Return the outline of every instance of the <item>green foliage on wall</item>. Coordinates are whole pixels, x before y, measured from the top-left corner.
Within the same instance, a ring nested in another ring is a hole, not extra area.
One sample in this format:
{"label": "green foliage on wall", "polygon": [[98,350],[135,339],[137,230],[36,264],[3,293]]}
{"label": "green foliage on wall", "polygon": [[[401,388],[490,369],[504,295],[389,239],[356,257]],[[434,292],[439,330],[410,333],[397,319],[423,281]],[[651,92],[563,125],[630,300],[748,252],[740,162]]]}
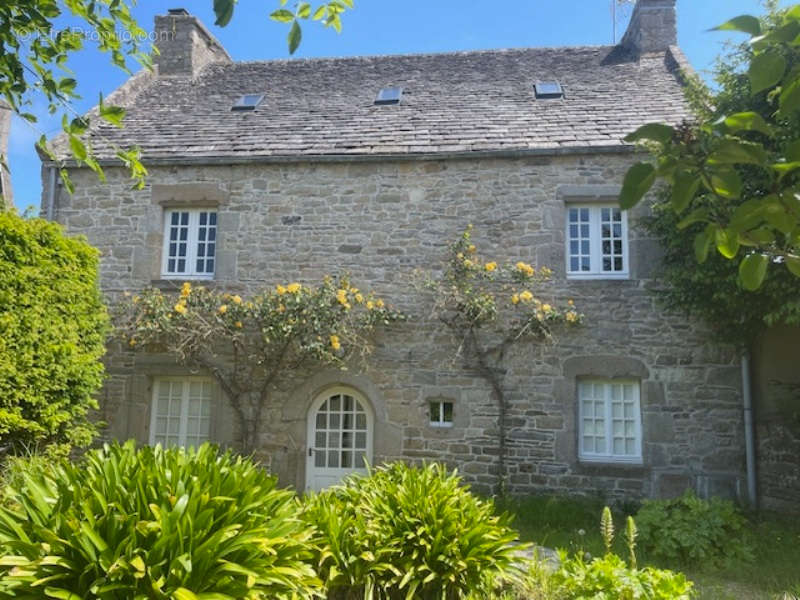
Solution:
{"label": "green foliage on wall", "polygon": [[11,212],[2,212],[0,216],[0,444],[6,452],[54,443],[87,446],[96,429],[87,419],[87,412],[98,407],[92,395],[102,386],[104,368],[100,360],[104,353],[109,320],[98,287],[98,252],[84,241],[66,237],[59,226],[38,219],[26,220]]}

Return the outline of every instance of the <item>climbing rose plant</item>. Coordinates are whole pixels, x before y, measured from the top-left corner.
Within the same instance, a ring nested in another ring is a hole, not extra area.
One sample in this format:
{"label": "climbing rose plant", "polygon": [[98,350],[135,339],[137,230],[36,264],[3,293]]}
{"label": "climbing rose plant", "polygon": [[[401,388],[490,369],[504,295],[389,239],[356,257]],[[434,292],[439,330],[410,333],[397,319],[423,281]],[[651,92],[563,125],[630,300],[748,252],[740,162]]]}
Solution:
{"label": "climbing rose plant", "polygon": [[448,246],[448,251],[440,274],[422,274],[422,286],[432,297],[432,316],[449,330],[458,344],[457,356],[462,362],[465,368],[482,378],[489,384],[498,407],[500,480],[497,491],[502,494],[505,488],[506,466],[506,417],[507,409],[503,382],[506,356],[512,346],[523,341],[552,342],[557,328],[580,325],[584,319],[571,298],[560,305],[554,300],[545,298],[544,289],[553,272],[547,267],[536,268],[523,261],[501,264],[496,260],[482,257],[472,240],[473,226],[469,225],[460,237]]}
{"label": "climbing rose plant", "polygon": [[123,303],[118,320],[118,331],[125,344],[134,350],[164,352],[174,355],[182,364],[208,372],[217,382],[232,406],[240,427],[243,451],[255,450],[264,407],[271,392],[300,368],[323,365],[345,367],[351,359],[366,357],[372,349],[371,335],[378,326],[385,326],[405,318],[373,293],[364,292],[352,286],[347,275],[337,278],[327,277],[316,287],[296,283],[280,284],[249,299],[185,283],[177,296],[151,288]]}

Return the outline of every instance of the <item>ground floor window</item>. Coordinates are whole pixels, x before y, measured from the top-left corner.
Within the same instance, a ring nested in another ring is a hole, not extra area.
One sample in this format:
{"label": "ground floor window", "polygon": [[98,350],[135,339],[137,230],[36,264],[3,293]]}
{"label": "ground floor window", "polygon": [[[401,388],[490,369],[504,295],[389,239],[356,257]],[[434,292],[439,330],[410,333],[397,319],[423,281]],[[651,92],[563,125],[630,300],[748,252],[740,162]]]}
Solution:
{"label": "ground floor window", "polygon": [[150,443],[154,445],[195,447],[209,440],[211,436],[211,416],[215,385],[212,380],[196,377],[186,378],[156,378],[153,387],[153,403],[151,411]]}
{"label": "ground floor window", "polygon": [[453,402],[443,401],[430,401],[429,405],[430,409],[430,425],[433,427],[453,427],[454,406]]}
{"label": "ground floor window", "polygon": [[642,463],[642,435],[640,401],[640,385],[638,381],[603,379],[588,379],[578,381],[579,423],[579,456],[581,460],[599,462]]}

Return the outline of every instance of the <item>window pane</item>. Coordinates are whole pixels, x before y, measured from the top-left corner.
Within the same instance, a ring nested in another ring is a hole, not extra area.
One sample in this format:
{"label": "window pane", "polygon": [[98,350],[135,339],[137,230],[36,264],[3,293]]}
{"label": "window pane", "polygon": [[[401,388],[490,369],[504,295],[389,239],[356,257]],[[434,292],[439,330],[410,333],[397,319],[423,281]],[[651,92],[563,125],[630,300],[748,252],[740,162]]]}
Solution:
{"label": "window pane", "polygon": [[317,432],[315,438],[315,448],[326,448],[326,436],[325,432]]}
{"label": "window pane", "polygon": [[326,455],[325,451],[314,451],[314,467],[321,468],[326,466],[325,463]]}
{"label": "window pane", "polygon": [[444,402],[443,405],[443,421],[447,423],[453,423],[453,413],[454,407],[452,402]]}

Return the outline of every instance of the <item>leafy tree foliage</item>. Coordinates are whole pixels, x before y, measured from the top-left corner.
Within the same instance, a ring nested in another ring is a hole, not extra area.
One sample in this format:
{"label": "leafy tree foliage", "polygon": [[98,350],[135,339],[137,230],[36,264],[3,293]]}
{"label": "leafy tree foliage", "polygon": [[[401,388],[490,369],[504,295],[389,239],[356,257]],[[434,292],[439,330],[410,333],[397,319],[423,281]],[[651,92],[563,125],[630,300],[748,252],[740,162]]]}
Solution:
{"label": "leafy tree foliage", "polygon": [[761,286],[771,264],[774,269],[787,269],[800,278],[800,70],[797,59],[800,52],[800,5],[779,12],[773,3],[773,11],[764,19],[748,16],[737,17],[717,28],[726,31],[741,31],[751,35],[749,44],[738,49],[731,64],[721,69],[722,93],[708,96],[710,102],[700,114],[699,122],[674,126],[655,123],[646,125],[627,137],[628,141],[646,143],[653,152],[655,161],[635,164],[626,175],[620,200],[623,208],[630,208],[640,201],[658,179],[671,186],[670,206],[681,218],[677,224],[678,231],[699,223],[703,228],[696,233],[692,243],[698,262],[706,261],[712,246],[727,259],[739,258],[738,275],[743,289],[754,290]]}
{"label": "leafy tree foliage", "polygon": [[457,355],[465,368],[482,378],[490,385],[493,397],[498,406],[499,452],[499,494],[505,493],[506,425],[506,403],[503,383],[507,353],[513,345],[524,340],[545,342],[551,340],[554,329],[560,325],[578,325],[584,320],[571,299],[561,308],[553,302],[542,301],[532,290],[545,284],[552,273],[545,265],[538,270],[521,260],[515,264],[499,265],[496,261],[481,258],[476,247],[472,242],[472,224],[460,237],[449,246],[441,272],[434,275],[423,275],[421,287],[432,296],[433,316],[449,330],[458,344]]}
{"label": "leafy tree foliage", "polygon": [[0,213],[0,444],[6,452],[19,451],[31,446],[55,443],[88,445],[96,428],[87,419],[87,412],[97,407],[93,395],[102,383],[104,370],[100,359],[105,351],[108,317],[99,292],[97,279],[98,253],[82,240],[65,237],[59,226],[40,220],[26,220],[10,212]]}
{"label": "leafy tree foliage", "polygon": [[[711,324],[719,340],[747,347],[765,327],[779,323],[800,324],[800,280],[785,268],[774,268],[758,289],[751,291],[745,290],[740,279],[738,263],[711,249],[711,245],[705,233],[708,226],[706,222],[682,223],[683,217],[675,211],[674,198],[681,191],[674,188],[661,190],[652,217],[644,223],[665,250],[659,295],[669,309],[691,312]],[[766,95],[752,96],[749,76],[744,68],[752,59],[754,51],[749,43],[732,45],[717,61],[715,72],[716,89],[712,91],[696,79],[689,83],[688,97],[697,114],[707,123],[753,108],[766,121],[775,110]],[[769,185],[769,178],[763,170],[745,165],[736,165],[745,192],[741,198],[728,200],[724,205],[714,205],[722,210],[733,211],[734,215],[749,201],[744,198],[758,194]],[[788,140],[800,138],[800,123],[785,121],[780,138],[762,138],[767,147],[778,148]],[[762,21],[765,30],[781,22],[782,12],[774,1]],[[707,199],[700,194],[691,201],[691,208],[704,208]],[[788,57],[792,68],[800,63],[794,55]]]}
{"label": "leafy tree foliage", "polygon": [[129,347],[141,351],[158,351],[170,353],[187,366],[204,370],[213,376],[230,402],[238,420],[243,452],[256,450],[264,406],[275,387],[300,369],[320,365],[345,366],[349,359],[367,355],[372,349],[369,335],[376,327],[404,319],[403,315],[389,308],[381,298],[353,287],[347,277],[334,278],[326,277],[317,288],[295,283],[281,285],[249,299],[185,283],[177,299],[154,289],[146,290],[121,308],[118,333]]}
{"label": "leafy tree foliage", "polygon": [[[6,0],[0,5],[0,100],[4,99],[15,113],[33,125],[38,119],[28,110],[35,98],[43,98],[50,112],[63,114],[62,128],[69,141],[72,156],[78,164],[88,166],[103,180],[103,171],[82,137],[90,126],[87,118],[78,115],[71,107],[71,102],[79,97],[76,92],[78,81],[66,65],[70,57],[84,49],[88,40],[97,40],[98,48],[109,56],[111,63],[130,73],[130,62],[138,63],[145,68],[152,68],[146,33],[131,16],[131,8],[136,0]],[[280,7],[270,15],[273,20],[290,24],[288,43],[290,53],[294,53],[300,44],[302,36],[301,21],[313,20],[341,31],[341,13],[353,6],[353,0],[333,0],[313,5],[307,2],[298,2],[294,11],[286,9],[287,0],[276,0]],[[137,187],[142,187],[147,173],[136,148],[117,148],[117,159],[128,168]],[[218,26],[229,24],[237,0],[212,0]],[[121,127],[126,112],[120,107],[104,105],[102,95],[99,102],[99,118]],[[58,28],[55,21],[64,16],[71,16],[80,22],[80,27]],[[57,162],[43,133],[37,145],[42,153]],[[66,169],[61,168],[61,176],[68,190],[73,189]]]}

